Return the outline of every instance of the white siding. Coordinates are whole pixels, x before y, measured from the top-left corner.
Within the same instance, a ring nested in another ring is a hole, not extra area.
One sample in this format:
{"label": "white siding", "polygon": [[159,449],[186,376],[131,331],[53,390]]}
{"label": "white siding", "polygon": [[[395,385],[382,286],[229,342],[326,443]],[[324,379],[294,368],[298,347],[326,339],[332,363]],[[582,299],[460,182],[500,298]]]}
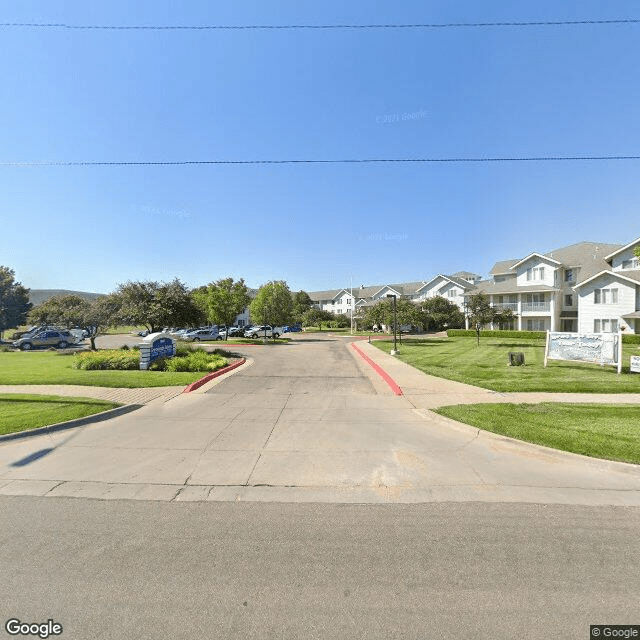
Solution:
{"label": "white siding", "polygon": [[[611,262],[613,271],[619,271],[623,270],[623,262],[629,260],[633,260],[635,257],[634,250],[634,246],[628,248],[614,256]],[[633,267],[637,269],[639,267]]]}
{"label": "white siding", "polygon": [[[578,331],[583,332],[594,332],[594,319],[617,319],[620,326],[624,326],[627,332],[634,332],[634,326],[626,323],[620,316],[637,311],[637,291],[638,287],[628,282],[623,281],[610,274],[604,274],[577,290],[578,300]],[[594,303],[595,289],[618,289],[618,300],[617,304],[609,303]]]}
{"label": "white siding", "polygon": [[[557,265],[534,256],[517,267],[516,272],[516,280],[517,286],[529,287],[535,285],[546,285],[551,287],[555,286],[554,274],[557,269]],[[527,277],[528,270],[532,270],[531,274],[536,277],[528,281]],[[539,277],[539,269],[544,268],[543,279]]]}

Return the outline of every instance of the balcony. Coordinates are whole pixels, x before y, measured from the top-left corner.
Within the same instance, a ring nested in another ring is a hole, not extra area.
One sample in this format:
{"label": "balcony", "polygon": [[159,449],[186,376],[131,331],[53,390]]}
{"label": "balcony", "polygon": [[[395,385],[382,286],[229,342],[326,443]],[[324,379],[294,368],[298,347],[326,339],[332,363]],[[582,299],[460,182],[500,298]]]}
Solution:
{"label": "balcony", "polygon": [[518,309],[518,305],[517,301],[512,303],[495,303],[494,302],[493,307],[501,311],[507,310],[511,310],[512,312],[517,313]]}
{"label": "balcony", "polygon": [[522,313],[550,313],[550,302],[522,302]]}

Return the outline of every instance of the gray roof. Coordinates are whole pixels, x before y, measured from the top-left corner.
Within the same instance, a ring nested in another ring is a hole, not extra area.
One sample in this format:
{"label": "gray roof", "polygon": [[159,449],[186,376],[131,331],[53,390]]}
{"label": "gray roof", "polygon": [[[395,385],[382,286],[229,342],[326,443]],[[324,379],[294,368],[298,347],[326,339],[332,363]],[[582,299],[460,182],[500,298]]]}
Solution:
{"label": "gray roof", "polygon": [[461,272],[454,273],[451,277],[461,278],[467,280],[470,278],[477,279],[481,277],[477,274],[472,273],[467,271],[459,271]]}
{"label": "gray roof", "polygon": [[410,295],[416,293],[425,283],[422,281],[418,282],[413,282],[396,284],[382,285],[387,286],[397,291],[403,295]]}
{"label": "gray roof", "polygon": [[623,245],[618,245],[590,242],[582,242],[571,245],[554,250],[544,255],[562,263],[567,267],[579,267],[577,283],[578,284],[604,270],[610,270],[611,266],[603,259],[609,254],[615,251]]}
{"label": "gray roof", "polygon": [[310,299],[314,301],[326,300],[330,300],[334,299],[337,295],[343,291],[342,289],[334,289],[332,290],[309,292]]}
{"label": "gray roof", "polygon": [[495,282],[490,280],[477,282],[475,287],[466,293],[472,295],[478,293],[495,294],[499,294],[536,292],[555,291],[559,289],[545,285],[522,286],[518,286],[514,279],[501,282]]}
{"label": "gray roof", "polygon": [[510,259],[512,260],[507,260],[496,262],[493,267],[489,273],[491,275],[496,275],[501,274],[510,273],[511,267],[519,261],[519,259]]}

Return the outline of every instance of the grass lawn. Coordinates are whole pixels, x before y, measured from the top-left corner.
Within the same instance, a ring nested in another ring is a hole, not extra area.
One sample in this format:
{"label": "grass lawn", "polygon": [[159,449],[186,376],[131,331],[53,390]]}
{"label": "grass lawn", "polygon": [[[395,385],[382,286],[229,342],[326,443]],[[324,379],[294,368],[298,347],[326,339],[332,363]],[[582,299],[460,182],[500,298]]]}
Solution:
{"label": "grass lawn", "polygon": [[88,416],[120,406],[116,403],[88,398],[18,394],[0,394],[0,435],[23,431]]}
{"label": "grass lawn", "polygon": [[526,441],[566,451],[604,459],[640,464],[640,407],[629,405],[568,404],[554,403],[526,404],[495,404],[460,405],[438,408],[436,413],[485,430]]}
{"label": "grass lawn", "polygon": [[[403,340],[397,358],[428,374],[493,390],[507,392],[526,391],[608,393],[640,393],[640,374],[629,374],[629,355],[640,355],[639,345],[623,344],[623,373],[618,375],[614,367],[563,361],[550,361],[544,369],[544,355],[545,341],[513,338],[481,338],[479,347],[473,337],[441,338]],[[526,366],[507,367],[507,355],[509,351],[524,352]],[[392,346],[392,340],[371,342],[378,348],[388,353]]]}
{"label": "grass lawn", "polygon": [[50,351],[14,352],[0,352],[0,385],[23,384],[60,384],[127,388],[187,385],[203,377],[204,373],[200,372],[121,371],[113,370],[102,370],[88,371],[72,369],[73,355],[66,355]]}

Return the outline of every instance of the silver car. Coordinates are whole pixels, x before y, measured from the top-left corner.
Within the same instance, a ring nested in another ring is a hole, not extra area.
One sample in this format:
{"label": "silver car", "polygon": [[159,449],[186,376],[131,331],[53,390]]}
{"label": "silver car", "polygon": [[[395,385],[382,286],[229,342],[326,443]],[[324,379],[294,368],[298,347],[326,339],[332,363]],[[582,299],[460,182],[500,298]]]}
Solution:
{"label": "silver car", "polygon": [[30,350],[37,347],[56,347],[62,349],[78,344],[76,339],[68,330],[44,330],[32,336],[21,338],[13,342],[13,346],[22,350]]}

